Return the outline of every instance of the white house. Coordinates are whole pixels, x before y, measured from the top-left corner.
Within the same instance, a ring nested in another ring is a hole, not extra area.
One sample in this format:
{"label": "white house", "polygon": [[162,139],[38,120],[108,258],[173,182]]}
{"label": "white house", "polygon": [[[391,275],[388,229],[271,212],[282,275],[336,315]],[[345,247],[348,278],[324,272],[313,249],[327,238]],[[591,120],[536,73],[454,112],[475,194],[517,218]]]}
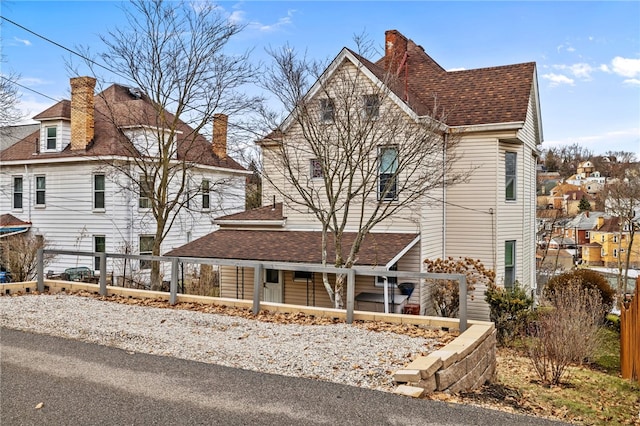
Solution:
{"label": "white house", "polygon": [[[139,91],[115,84],[98,95],[94,94],[96,80],[89,77],[71,78],[71,100],[62,100],[33,118],[40,123],[38,129],[23,139],[0,152],[0,214],[8,214],[30,225],[30,232],[43,236],[52,248],[71,251],[149,254],[153,245],[156,225],[147,191],[157,190],[159,185],[143,166],[153,162],[153,150],[148,148],[157,143],[153,135],[157,128],[157,115],[149,98]],[[172,144],[175,148],[170,166],[186,172],[184,202],[174,209],[175,219],[162,245],[162,251],[185,244],[214,230],[213,217],[244,210],[246,169],[226,154],[226,138],[227,116],[217,115],[214,121],[214,139],[213,144],[181,121]],[[135,277],[149,267],[149,261],[129,262],[111,261],[106,269],[110,273]],[[96,260],[84,257],[58,256],[48,269],[58,273],[69,267],[83,266],[98,269]],[[177,191],[183,182],[175,177],[168,185],[169,193]],[[174,117],[165,111],[165,117]]]}
{"label": "white house", "polygon": [[[363,95],[358,117],[375,120],[387,111],[400,112],[408,122],[429,121],[434,98],[448,114],[442,125],[442,135],[455,135],[460,138],[452,171],[473,170],[466,182],[437,190],[374,227],[363,243],[356,266],[405,271],[422,271],[424,259],[468,257],[481,260],[486,267],[495,271],[497,284],[509,286],[517,281],[531,288],[536,287],[535,264],[536,158],[543,137],[535,62],[460,71],[447,71],[432,59],[422,47],[395,30],[385,33],[385,56],[372,62],[344,47],[321,76],[321,89],[308,93],[305,107],[311,109],[316,102],[317,117],[326,127],[328,136],[344,137],[345,129],[332,131],[334,114],[346,113],[337,110],[340,101],[333,102],[333,88],[340,78],[358,78],[361,86],[384,94],[385,98],[371,104],[372,96]],[[264,184],[263,189],[263,208],[218,218],[221,229],[173,251],[172,255],[288,262],[320,264],[320,224],[308,210]],[[303,272],[267,270],[264,277],[265,289],[263,297],[268,301],[332,306],[318,276]],[[302,153],[298,162],[300,181],[305,182],[309,194],[316,194],[323,171],[316,169],[312,150],[308,146],[295,119],[286,121],[273,141],[261,142],[266,173],[272,175],[279,169],[278,144],[286,144]],[[221,296],[252,298],[252,288],[243,284],[252,280],[253,271],[222,267]],[[406,134],[397,134],[395,140],[378,148],[378,159],[373,148],[371,161],[380,163],[378,180],[381,188],[386,180],[385,155],[399,155]],[[381,293],[379,278],[363,276],[356,278],[356,294]],[[470,309],[472,316],[487,319],[488,315],[482,288],[478,288]],[[372,199],[365,209],[380,203],[393,203],[395,198],[376,190],[375,184],[366,195]],[[397,74],[396,84],[387,85],[383,75]],[[358,231],[358,218],[348,221],[348,231]],[[410,301],[419,303],[420,295],[415,291]],[[408,176],[398,175],[398,185]],[[284,178],[279,185],[291,185]],[[305,119],[314,120],[313,112]]]}

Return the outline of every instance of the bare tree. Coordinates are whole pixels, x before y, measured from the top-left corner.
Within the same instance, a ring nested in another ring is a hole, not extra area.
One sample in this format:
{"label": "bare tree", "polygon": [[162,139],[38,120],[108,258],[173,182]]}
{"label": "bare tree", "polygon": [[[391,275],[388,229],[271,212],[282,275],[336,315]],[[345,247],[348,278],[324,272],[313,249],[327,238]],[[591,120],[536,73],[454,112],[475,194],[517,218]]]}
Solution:
{"label": "bare tree", "polygon": [[[362,61],[333,62],[326,74],[324,64],[309,60],[288,46],[278,50],[269,50],[274,65],[264,73],[263,86],[279,99],[290,114],[283,123],[271,123],[276,130],[262,141],[265,183],[282,197],[290,208],[305,214],[310,213],[319,223],[322,234],[322,265],[349,268],[356,264],[362,243],[375,226],[400,212],[412,210],[417,213],[434,199],[432,191],[461,181],[465,176],[452,170],[458,136],[447,131],[445,115],[434,98],[431,117],[416,117],[393,101],[391,87],[398,87],[397,75],[377,69],[379,84],[368,78]],[[325,273],[323,283],[335,307],[342,308],[345,275],[337,275],[333,287]],[[344,238],[347,232],[355,233],[354,241],[347,245]],[[334,252],[336,257],[329,259],[329,252]],[[345,52],[353,58],[360,56]]]}
{"label": "bare tree", "polygon": [[[24,282],[34,278],[37,270],[37,254],[39,249],[44,249],[48,248],[49,244],[43,237],[30,234],[20,234],[10,236],[0,239],[0,262],[7,270],[11,275],[12,282]],[[53,259],[53,255],[45,255],[43,261],[45,268]]]}
{"label": "bare tree", "polygon": [[[17,73],[8,73],[2,72],[0,75],[0,128],[17,123],[23,117],[22,113],[18,110],[17,106],[19,99],[18,89],[16,84],[20,77]],[[0,57],[0,63],[5,62],[4,57]]]}
{"label": "bare tree", "polygon": [[[115,171],[127,177],[121,184],[141,194],[155,222],[155,234],[151,251],[153,255],[160,255],[162,244],[181,211],[189,211],[190,202],[199,194],[212,192],[220,194],[230,182],[223,180],[208,183],[206,188],[194,178],[192,173],[205,155],[211,156],[204,134],[216,132],[214,117],[226,120],[226,116],[238,114],[253,107],[260,100],[242,94],[241,87],[251,81],[256,75],[249,63],[249,54],[227,55],[224,50],[229,41],[243,29],[229,22],[211,3],[193,3],[181,2],[136,0],[126,9],[127,25],[111,31],[101,38],[107,49],[100,57],[111,70],[124,77],[135,87],[131,94],[146,103],[144,108],[134,102],[126,103],[116,101],[120,94],[104,91],[100,111],[118,131],[117,137],[129,161],[111,164]],[[151,264],[151,284],[154,289],[160,288],[161,282],[158,262]],[[226,150],[216,153],[222,165],[236,163],[228,158]],[[95,71],[95,63],[90,61],[88,65]],[[215,211],[212,196],[210,208]],[[238,200],[238,205],[243,205],[244,200]]]}
{"label": "bare tree", "polygon": [[[632,256],[640,257],[640,253],[634,253],[634,242],[636,232],[640,230],[640,174],[636,173],[627,173],[628,176],[623,180],[619,180],[606,186],[604,193],[605,203],[606,208],[609,213],[619,218],[620,233],[618,240],[619,244],[618,257],[618,292],[620,296],[626,295],[627,289],[628,273]],[[623,236],[629,236],[623,241]],[[619,300],[622,301],[623,297]]]}

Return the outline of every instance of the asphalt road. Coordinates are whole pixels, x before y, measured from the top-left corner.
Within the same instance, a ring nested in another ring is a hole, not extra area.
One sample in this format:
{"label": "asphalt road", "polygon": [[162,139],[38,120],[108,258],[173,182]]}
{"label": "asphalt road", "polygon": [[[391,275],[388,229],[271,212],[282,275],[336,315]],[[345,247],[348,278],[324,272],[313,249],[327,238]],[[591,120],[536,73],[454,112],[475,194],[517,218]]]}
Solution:
{"label": "asphalt road", "polygon": [[166,357],[127,352],[119,349],[60,338],[17,331],[3,328],[0,332],[0,422],[3,426],[18,425],[492,425],[543,425],[560,424],[541,419],[473,407],[405,397],[387,393],[326,382],[273,375]]}

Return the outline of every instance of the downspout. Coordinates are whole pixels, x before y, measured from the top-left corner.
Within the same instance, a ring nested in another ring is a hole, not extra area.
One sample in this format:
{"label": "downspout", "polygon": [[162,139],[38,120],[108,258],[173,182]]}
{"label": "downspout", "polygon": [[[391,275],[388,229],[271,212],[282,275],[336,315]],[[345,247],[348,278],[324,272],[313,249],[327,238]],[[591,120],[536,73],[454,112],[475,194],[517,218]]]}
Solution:
{"label": "downspout", "polygon": [[25,172],[25,176],[28,183],[28,198],[26,197],[24,195],[24,188],[23,191],[23,204],[25,199],[26,198],[28,199],[28,221],[32,223],[31,210],[31,180],[29,177],[28,167],[26,163],[24,166]]}
{"label": "downspout", "polygon": [[443,155],[443,166],[442,189],[442,218],[443,222],[442,231],[442,253],[441,258],[444,259],[446,258],[446,200],[446,149],[448,141],[448,134],[446,130],[444,134]]}

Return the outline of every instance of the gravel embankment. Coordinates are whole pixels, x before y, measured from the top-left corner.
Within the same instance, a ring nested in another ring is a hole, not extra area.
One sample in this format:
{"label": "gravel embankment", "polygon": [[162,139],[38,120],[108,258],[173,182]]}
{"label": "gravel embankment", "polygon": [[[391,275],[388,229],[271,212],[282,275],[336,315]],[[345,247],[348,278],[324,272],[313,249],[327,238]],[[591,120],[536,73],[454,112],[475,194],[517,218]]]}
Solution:
{"label": "gravel embankment", "polygon": [[0,296],[0,326],[8,328],[69,338],[121,348],[128,351],[168,356],[281,375],[304,377],[387,391],[392,387],[392,374],[419,355],[431,352],[438,346],[438,340],[387,332],[377,332],[346,324],[314,325],[286,324],[267,322],[220,314],[122,304],[72,295]]}

